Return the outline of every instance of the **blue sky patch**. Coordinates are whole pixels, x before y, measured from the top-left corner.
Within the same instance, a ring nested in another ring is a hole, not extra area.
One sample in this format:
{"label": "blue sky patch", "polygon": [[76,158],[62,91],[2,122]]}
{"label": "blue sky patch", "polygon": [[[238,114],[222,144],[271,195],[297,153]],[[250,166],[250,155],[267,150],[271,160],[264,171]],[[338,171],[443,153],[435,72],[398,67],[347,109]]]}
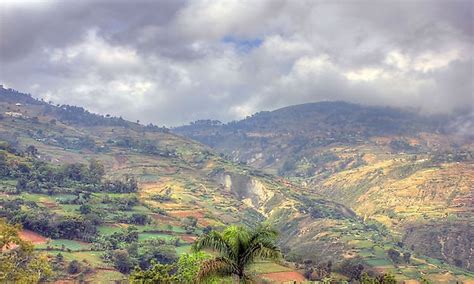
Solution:
{"label": "blue sky patch", "polygon": [[227,43],[233,44],[240,52],[244,52],[245,53],[249,52],[253,49],[258,47],[262,44],[263,40],[261,38],[247,39],[243,39],[237,38],[233,36],[225,36],[222,40],[222,42]]}

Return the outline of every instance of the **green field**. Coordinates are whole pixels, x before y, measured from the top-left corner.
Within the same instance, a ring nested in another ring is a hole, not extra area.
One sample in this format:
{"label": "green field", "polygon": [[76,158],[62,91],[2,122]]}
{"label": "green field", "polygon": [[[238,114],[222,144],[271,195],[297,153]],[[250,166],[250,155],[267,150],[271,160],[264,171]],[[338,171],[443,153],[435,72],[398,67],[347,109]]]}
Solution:
{"label": "green field", "polygon": [[284,266],[273,262],[262,261],[252,264],[249,268],[249,270],[254,273],[259,274],[269,273],[278,272],[282,272],[293,271],[293,269]]}
{"label": "green field", "polygon": [[140,233],[139,236],[139,240],[157,239],[161,239],[167,241],[177,237],[168,234],[158,233]]}
{"label": "green field", "polygon": [[176,248],[176,252],[179,256],[180,255],[184,253],[190,253],[191,251],[191,245],[182,245],[177,247]]}
{"label": "green field", "polygon": [[61,249],[63,248],[67,250],[77,251],[80,250],[90,250],[91,246],[91,244],[76,241],[72,240],[60,239],[54,239],[45,244],[37,245],[36,247],[40,249],[45,249],[50,248],[54,250],[57,249]]}
{"label": "green field", "polygon": [[98,230],[100,234],[106,234],[104,235],[115,233],[113,232],[118,232],[124,229],[118,226],[110,226],[106,225],[108,226],[98,226]]}

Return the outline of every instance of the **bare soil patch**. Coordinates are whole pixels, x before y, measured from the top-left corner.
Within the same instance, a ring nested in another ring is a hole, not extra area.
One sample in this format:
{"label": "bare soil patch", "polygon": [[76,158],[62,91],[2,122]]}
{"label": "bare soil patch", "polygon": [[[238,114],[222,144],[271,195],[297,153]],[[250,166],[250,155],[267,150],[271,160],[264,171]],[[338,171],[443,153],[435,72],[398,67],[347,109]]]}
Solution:
{"label": "bare soil patch", "polygon": [[195,219],[200,219],[204,218],[204,214],[202,211],[196,210],[185,210],[181,211],[170,211],[168,212],[171,216],[179,218],[192,217],[190,216],[197,218]]}
{"label": "bare soil patch", "polygon": [[47,238],[39,234],[29,230],[23,229],[23,230],[19,232],[19,235],[22,240],[29,241],[36,245],[43,244],[47,243]]}
{"label": "bare soil patch", "polygon": [[292,271],[290,272],[278,272],[262,274],[259,275],[260,278],[264,278],[277,283],[281,283],[291,281],[293,284],[296,280],[297,283],[301,283],[305,281],[307,281],[306,280],[304,276],[297,272]]}
{"label": "bare soil patch", "polygon": [[204,215],[203,211],[197,210],[177,210],[173,211],[168,211],[169,215],[170,215],[176,218],[194,217],[198,220],[198,224],[202,226],[206,226],[210,225],[210,224],[209,220],[205,218],[205,213]]}
{"label": "bare soil patch", "polygon": [[50,209],[56,209],[58,207],[57,203],[48,201],[42,201],[41,203],[45,206]]}
{"label": "bare soil patch", "polygon": [[161,214],[153,213],[154,214],[150,214],[150,215],[153,219],[165,224],[169,224],[171,225],[178,226],[180,223],[178,221],[171,217],[162,215]]}
{"label": "bare soil patch", "polygon": [[184,241],[188,243],[194,243],[197,238],[196,236],[188,235],[183,235],[182,234],[181,239]]}

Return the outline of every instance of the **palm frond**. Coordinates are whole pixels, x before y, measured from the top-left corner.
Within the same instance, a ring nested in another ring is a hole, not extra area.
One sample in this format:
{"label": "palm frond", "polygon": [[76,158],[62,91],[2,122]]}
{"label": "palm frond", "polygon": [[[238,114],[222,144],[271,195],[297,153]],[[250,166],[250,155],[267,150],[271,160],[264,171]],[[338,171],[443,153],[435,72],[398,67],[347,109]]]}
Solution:
{"label": "palm frond", "polygon": [[270,227],[268,226],[258,226],[252,233],[250,239],[252,240],[263,239],[274,240],[277,238],[278,234],[278,232]]}
{"label": "palm frond", "polygon": [[262,246],[257,252],[255,256],[258,258],[265,259],[279,260],[282,256],[280,250],[275,246]]}
{"label": "palm frond", "polygon": [[264,241],[265,242],[269,242],[271,243],[276,240],[278,233],[274,230],[267,226],[259,226],[253,231],[252,232],[249,238],[249,242],[247,247],[251,247],[256,244]]}
{"label": "palm frond", "polygon": [[234,273],[236,269],[235,264],[230,260],[224,257],[215,257],[217,258],[207,260],[202,263],[198,274],[197,278],[202,281],[209,277],[216,276],[229,275]]}
{"label": "palm frond", "polygon": [[279,249],[274,243],[277,236],[277,232],[268,227],[259,227],[252,231],[240,226],[231,226],[224,230],[222,234],[214,231],[199,238],[192,247],[196,251],[207,248],[215,250],[219,252],[220,256],[210,260],[205,261],[202,265],[199,274],[201,278],[218,274],[230,275],[233,274],[237,275],[241,280],[250,279],[246,273],[246,267],[256,259],[278,259],[282,256]]}
{"label": "palm frond", "polygon": [[203,249],[210,249],[218,251],[222,256],[227,257],[232,259],[235,258],[235,255],[229,244],[223,237],[220,233],[213,231],[209,233],[200,237],[193,245],[193,251],[199,251]]}
{"label": "palm frond", "polygon": [[244,253],[239,260],[239,264],[244,266],[252,262],[256,259],[268,259],[277,260],[281,258],[281,253],[278,247],[270,240],[259,240],[257,243],[256,239],[247,249]]}
{"label": "palm frond", "polygon": [[233,225],[234,226],[230,226],[223,231],[222,235],[225,241],[227,242],[234,253],[234,256],[239,256],[245,249],[248,246],[250,238],[250,234],[248,230],[245,228],[241,226],[237,226]]}

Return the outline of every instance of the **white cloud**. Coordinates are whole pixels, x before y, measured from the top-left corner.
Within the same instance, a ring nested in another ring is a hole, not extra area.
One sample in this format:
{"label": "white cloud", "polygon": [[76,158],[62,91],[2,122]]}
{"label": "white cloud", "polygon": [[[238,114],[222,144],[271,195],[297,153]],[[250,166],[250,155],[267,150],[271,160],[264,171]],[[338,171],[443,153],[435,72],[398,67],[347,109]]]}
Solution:
{"label": "white cloud", "polygon": [[413,70],[427,73],[426,72],[432,71],[438,69],[443,68],[447,66],[452,62],[461,58],[458,50],[451,50],[443,53],[436,53],[430,51],[422,54],[413,60]]}
{"label": "white cloud", "polygon": [[50,59],[53,63],[60,64],[66,63],[70,64],[76,61],[86,61],[95,64],[105,66],[131,66],[141,64],[140,59],[137,55],[136,51],[130,48],[119,46],[115,46],[109,43],[97,35],[97,30],[93,29],[88,31],[81,43],[62,49],[56,48],[49,50],[47,49],[44,51],[50,55]]}
{"label": "white cloud", "polygon": [[380,78],[383,74],[383,69],[379,68],[364,68],[353,71],[350,71],[345,73],[346,78],[352,81],[373,81]]}

